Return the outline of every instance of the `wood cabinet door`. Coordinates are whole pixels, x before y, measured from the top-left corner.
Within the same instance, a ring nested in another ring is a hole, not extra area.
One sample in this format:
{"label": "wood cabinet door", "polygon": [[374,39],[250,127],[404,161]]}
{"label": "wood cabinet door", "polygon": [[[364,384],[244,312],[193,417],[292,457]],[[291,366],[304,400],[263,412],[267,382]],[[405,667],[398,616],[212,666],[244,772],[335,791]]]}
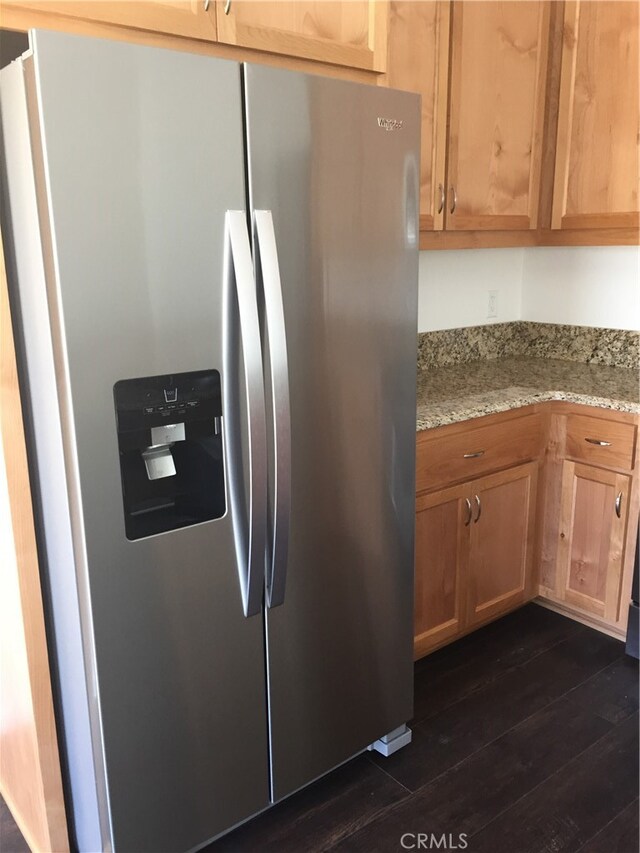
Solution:
{"label": "wood cabinet door", "polygon": [[549,29],[549,7],[547,2],[513,1],[491,2],[454,0],[451,37],[451,77],[446,224],[446,230],[517,229],[535,229],[537,225]]}
{"label": "wood cabinet door", "polygon": [[563,466],[561,513],[558,543],[558,555],[556,581],[559,598],[589,614],[595,615],[611,623],[620,621],[622,570],[630,488],[630,477],[618,473],[573,462],[565,462]]}
{"label": "wood cabinet door", "polygon": [[414,638],[414,654],[417,659],[461,632],[464,624],[466,565],[471,517],[470,485],[466,484],[417,498],[416,531]]}
{"label": "wood cabinet door", "polygon": [[420,204],[420,230],[441,230],[444,225],[446,132],[449,67],[450,0],[394,0],[390,5],[388,41],[388,63],[384,83],[390,87],[418,93],[422,98]]}
{"label": "wood cabinet door", "polygon": [[388,7],[388,0],[353,0],[349,2],[301,0],[216,0],[218,40],[223,43],[373,71],[384,71],[386,66]]}
{"label": "wood cabinet door", "polygon": [[638,155],[640,127],[639,92],[639,42],[640,8],[637,2],[609,0],[596,2],[581,2],[566,2],[565,12],[552,225],[555,229],[615,228],[638,227],[640,220]]}
{"label": "wood cabinet door", "polygon": [[2,0],[3,7],[46,12],[53,15],[60,15],[90,21],[112,24],[211,41],[216,41],[216,16],[212,3],[210,7],[202,0],[120,0],[112,0],[108,2],[100,0],[29,0]]}
{"label": "wood cabinet door", "polygon": [[467,621],[468,625],[484,622],[503,612],[507,612],[533,596],[532,572],[535,514],[535,504],[538,464],[533,462],[482,478],[474,483],[472,499],[474,512],[470,535],[470,546]]}

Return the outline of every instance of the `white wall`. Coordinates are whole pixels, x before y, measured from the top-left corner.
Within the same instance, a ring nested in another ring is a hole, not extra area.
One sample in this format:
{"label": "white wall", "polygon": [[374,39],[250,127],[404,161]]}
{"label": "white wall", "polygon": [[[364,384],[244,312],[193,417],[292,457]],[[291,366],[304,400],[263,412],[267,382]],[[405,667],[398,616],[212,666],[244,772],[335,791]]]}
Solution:
{"label": "white wall", "polygon": [[[454,251],[425,251],[420,254],[418,331],[428,331],[518,320],[640,330],[640,249],[636,247],[544,247],[540,248],[458,250]],[[488,290],[497,290],[499,315],[494,319],[487,318]]]}
{"label": "white wall", "polygon": [[612,247],[580,247],[534,248],[525,250],[522,285],[522,318],[530,321],[636,330],[640,329],[640,248],[631,246]]}
{"label": "white wall", "polygon": [[[453,250],[424,251],[420,253],[418,328],[420,332],[519,320],[521,313],[521,294],[523,259],[524,248],[507,249]],[[497,319],[487,319],[488,290],[497,290]]]}

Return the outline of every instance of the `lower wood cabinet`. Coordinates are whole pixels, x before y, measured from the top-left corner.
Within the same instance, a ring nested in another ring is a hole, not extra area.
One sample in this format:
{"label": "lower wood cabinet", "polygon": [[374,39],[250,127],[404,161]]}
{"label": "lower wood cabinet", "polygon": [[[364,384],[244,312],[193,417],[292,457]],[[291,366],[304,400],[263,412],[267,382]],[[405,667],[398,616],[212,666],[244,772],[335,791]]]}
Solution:
{"label": "lower wood cabinet", "polygon": [[626,615],[628,601],[621,601],[624,555],[631,484],[631,478],[621,473],[565,460],[563,465],[561,511],[556,570],[556,595],[562,601],[587,614],[594,615],[612,624],[619,623]]}
{"label": "lower wood cabinet", "polygon": [[548,606],[622,639],[625,635],[640,507],[640,418],[633,414],[556,401],[428,430],[418,436],[417,473],[414,653],[418,658],[537,597]]}
{"label": "lower wood cabinet", "polygon": [[419,657],[475,627],[515,608],[534,596],[533,556],[536,487],[538,462],[532,462],[450,488],[418,497],[416,523],[415,624],[415,656]]}
{"label": "lower wood cabinet", "polygon": [[471,506],[470,498],[471,490],[468,484],[417,497],[416,542],[414,644],[417,658],[463,632],[466,604],[464,597],[467,573],[466,568],[469,548],[468,529]]}
{"label": "lower wood cabinet", "polygon": [[466,627],[472,627],[513,609],[535,594],[532,578],[536,488],[538,463],[529,463],[484,478],[473,484],[473,519],[470,525],[469,562]]}

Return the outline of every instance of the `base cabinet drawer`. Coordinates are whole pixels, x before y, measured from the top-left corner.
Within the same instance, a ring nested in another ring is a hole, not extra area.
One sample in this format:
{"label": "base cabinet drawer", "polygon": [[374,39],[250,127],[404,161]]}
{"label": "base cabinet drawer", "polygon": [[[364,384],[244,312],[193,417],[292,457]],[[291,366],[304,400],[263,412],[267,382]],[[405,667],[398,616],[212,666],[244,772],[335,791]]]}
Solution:
{"label": "base cabinet drawer", "polygon": [[571,459],[595,465],[631,470],[633,466],[637,427],[632,424],[609,419],[578,415],[568,415],[567,420],[566,443],[566,456]]}
{"label": "base cabinet drawer", "polygon": [[532,414],[485,426],[469,428],[462,431],[423,439],[419,445],[417,468],[417,491],[444,487],[458,480],[468,480],[490,471],[494,471],[537,458],[541,452],[542,430],[540,414]]}

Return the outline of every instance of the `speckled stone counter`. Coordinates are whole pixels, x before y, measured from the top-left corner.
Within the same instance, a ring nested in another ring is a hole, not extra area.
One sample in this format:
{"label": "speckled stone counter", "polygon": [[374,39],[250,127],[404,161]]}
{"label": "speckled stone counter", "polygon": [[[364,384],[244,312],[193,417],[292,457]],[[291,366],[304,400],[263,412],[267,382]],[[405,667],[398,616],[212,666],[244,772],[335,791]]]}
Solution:
{"label": "speckled stone counter", "polygon": [[468,327],[420,333],[418,344],[418,367],[424,369],[476,361],[518,357],[556,359],[636,369],[640,368],[640,332],[614,329],[539,323],[524,321],[514,321],[483,326]]}
{"label": "speckled stone counter", "polygon": [[550,400],[559,400],[640,414],[640,398],[639,375],[636,369],[542,358],[515,357],[476,361],[418,370],[417,425],[418,431]]}

